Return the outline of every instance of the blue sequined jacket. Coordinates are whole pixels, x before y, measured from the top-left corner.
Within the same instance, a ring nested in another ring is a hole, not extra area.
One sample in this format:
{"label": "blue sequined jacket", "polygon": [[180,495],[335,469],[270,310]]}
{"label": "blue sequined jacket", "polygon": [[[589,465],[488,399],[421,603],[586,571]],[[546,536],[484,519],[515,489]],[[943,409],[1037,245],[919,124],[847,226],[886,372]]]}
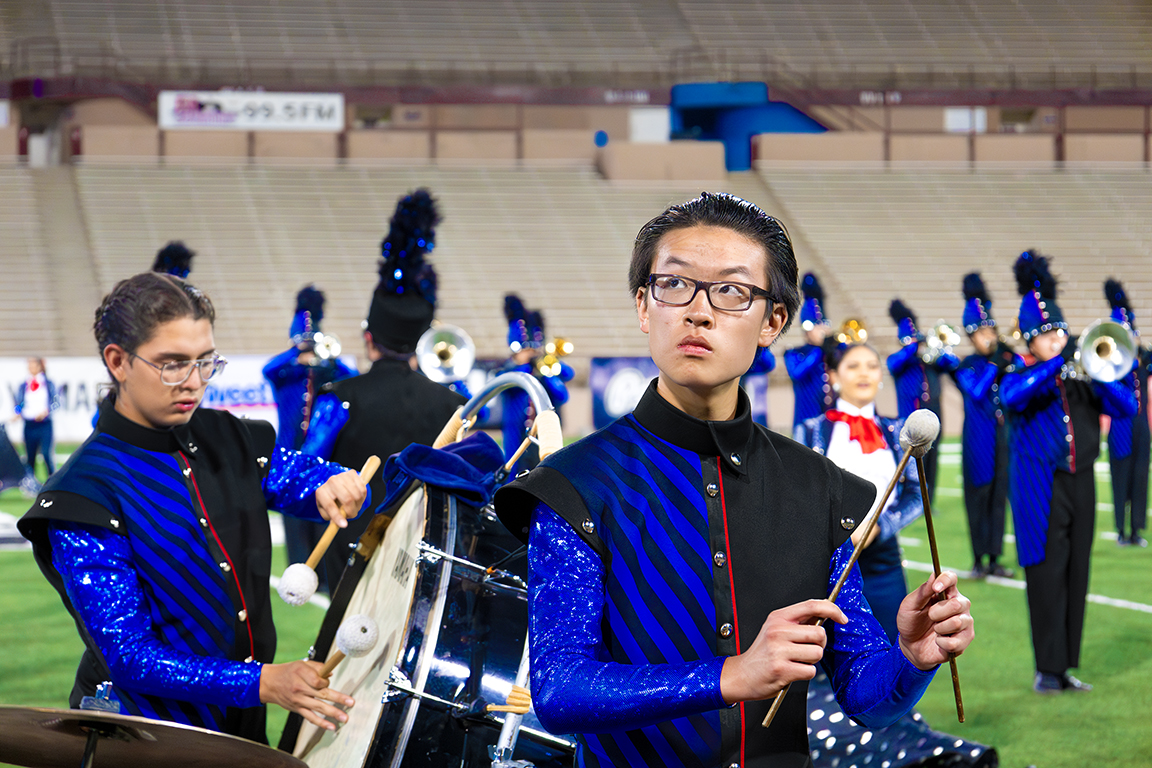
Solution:
{"label": "blue sequined jacket", "polygon": [[794,396],[794,408],[793,429],[797,430],[804,421],[820,415],[832,405],[834,399],[824,362],[824,354],[821,347],[810,344],[789,349],[784,352],[785,367],[792,381]]}
{"label": "blue sequined jacket", "polygon": [[263,369],[263,375],[272,387],[279,422],[276,444],[290,450],[299,450],[307,431],[306,423],[310,420],[312,407],[323,386],[334,381],[356,375],[357,371],[338,359],[318,365],[309,365],[298,362],[300,350],[293,347],[270,359]]}
{"label": "blue sequined jacket", "polygon": [[1113,460],[1126,458],[1131,455],[1137,443],[1147,446],[1152,439],[1148,416],[1149,374],[1152,370],[1152,350],[1141,348],[1138,362],[1126,378],[1133,387],[1138,399],[1138,412],[1131,418],[1116,418],[1111,421],[1108,433],[1109,459]]}
{"label": "blue sequined jacket", "polygon": [[[978,488],[994,481],[997,467],[997,445],[1003,442],[1002,432],[1008,427],[1002,408],[999,381],[1002,369],[988,356],[972,354],[962,360],[954,375],[956,384],[963,397],[965,414],[962,433],[962,469],[965,480]],[[1002,349],[995,355],[1010,354],[1010,363],[1004,366],[1004,372],[1011,372],[1024,366],[1023,358]]]}
{"label": "blue sequined jacket", "polygon": [[274,446],[274,432],[268,423],[242,420],[222,411],[198,408],[187,425],[161,431],[140,426],[117,413],[112,395],[102,403],[97,429],[49,481],[18,526],[33,543],[37,562],[75,620],[85,648],[69,702],[74,707],[102,681],[111,680],[124,714],[164,719],[264,741],[264,709],[259,700],[260,664],[273,661],[276,641],[269,594],[271,547],[267,508],[319,521],[313,491],[344,468]]}
{"label": "blue sequined jacket", "polygon": [[[724,658],[747,650],[771,611],[810,598],[824,598],[850,554],[849,532],[868,511],[875,489],[802,446],[752,423],[747,397],[740,393],[737,416],[731,421],[703,422],[664,402],[651,385],[633,414],[543,460],[542,464],[497,492],[496,510],[510,531],[529,540],[530,584],[529,604],[534,707],[543,724],[555,733],[578,733],[580,766],[801,766],[808,761],[805,684],[795,683],[770,729],[760,727],[771,701],[748,701],[726,708],[719,686]],[[933,675],[911,667],[897,646],[891,646],[862,598],[859,571],[853,571],[838,601],[850,623],[833,628],[824,662],[845,712],[871,725],[887,724],[912,708]]]}
{"label": "blue sequined jacket", "polygon": [[913,341],[888,357],[887,366],[895,382],[899,418],[904,419],[913,411],[919,408],[927,408],[940,416],[940,373],[954,371],[959,363],[959,359],[950,353],[942,354],[931,364],[925,363],[920,357],[920,342]]}
{"label": "blue sequined jacket", "polygon": [[1056,471],[1090,472],[1099,453],[1101,412],[1116,418],[1130,417],[1137,412],[1136,396],[1130,381],[1125,379],[1107,384],[1070,377],[1071,369],[1066,360],[1059,356],[1004,376],[1001,385],[1002,401],[1011,414],[1012,426],[1009,471],[1009,498],[1012,508],[1018,557],[1021,566],[1028,567],[1045,561],[1048,517]]}

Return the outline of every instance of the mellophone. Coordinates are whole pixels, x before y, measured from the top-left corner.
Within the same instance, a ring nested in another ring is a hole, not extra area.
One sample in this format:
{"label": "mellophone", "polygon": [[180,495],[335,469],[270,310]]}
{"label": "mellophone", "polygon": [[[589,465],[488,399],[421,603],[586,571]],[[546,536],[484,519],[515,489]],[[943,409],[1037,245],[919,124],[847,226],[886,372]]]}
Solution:
{"label": "mellophone", "polygon": [[[523,546],[500,523],[491,509],[477,509],[442,489],[413,481],[396,504],[375,516],[360,539],[331,598],[310,658],[327,662],[336,654],[345,657],[331,668],[330,687],[354,697],[358,703],[348,711],[349,720],[333,732],[319,728],[296,714],[291,714],[278,746],[313,768],[515,765],[511,755],[540,767],[570,765],[575,745],[569,739],[548,733],[531,712],[527,683],[527,562]],[[442,447],[461,438],[483,403],[513,385],[526,390],[538,414],[535,428],[542,458],[562,446],[559,421],[541,384],[526,373],[497,376],[447,424],[433,447]],[[366,651],[347,654],[349,626],[367,635],[368,618],[376,630]]]}

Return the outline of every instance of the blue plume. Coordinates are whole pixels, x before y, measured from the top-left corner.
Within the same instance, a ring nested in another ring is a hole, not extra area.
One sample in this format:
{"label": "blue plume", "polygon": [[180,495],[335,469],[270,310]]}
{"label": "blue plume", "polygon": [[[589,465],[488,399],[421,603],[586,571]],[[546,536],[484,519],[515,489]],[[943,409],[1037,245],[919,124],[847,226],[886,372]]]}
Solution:
{"label": "blue plume", "polygon": [[427,189],[418,189],[399,200],[391,220],[388,234],[381,243],[380,288],[387,292],[399,295],[413,293],[434,304],[436,300],[436,275],[431,265],[425,262],[424,255],[434,249],[435,227],[441,220],[436,202]]}
{"label": "blue plume", "polygon": [[1014,265],[1014,272],[1017,283],[1018,291],[1022,296],[1034,290],[1038,291],[1043,298],[1052,299],[1056,298],[1057,282],[1048,267],[1049,259],[1032,249],[1023,252]]}

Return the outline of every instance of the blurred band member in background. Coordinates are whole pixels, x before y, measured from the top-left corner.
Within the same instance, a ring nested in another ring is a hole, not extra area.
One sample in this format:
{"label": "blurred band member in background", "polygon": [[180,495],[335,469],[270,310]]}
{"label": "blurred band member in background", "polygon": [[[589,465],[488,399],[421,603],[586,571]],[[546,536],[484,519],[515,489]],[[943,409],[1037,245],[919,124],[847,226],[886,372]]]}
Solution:
{"label": "blurred band member in background", "polygon": [[998,561],[1003,549],[1008,487],[1008,428],[1000,397],[1000,382],[1004,374],[1024,367],[1024,361],[998,339],[992,305],[980,274],[972,273],[964,277],[962,288],[965,300],[962,318],[964,328],[976,351],[962,360],[954,375],[956,384],[963,397],[965,412],[962,436],[962,469],[965,503],[974,561],[970,576],[977,579],[986,576],[1011,577],[1013,572]]}
{"label": "blurred band member in background", "polygon": [[1018,559],[1025,572],[1036,671],[1033,688],[1041,694],[1091,690],[1092,686],[1073,677],[1068,670],[1079,665],[1096,511],[1094,462],[1099,453],[1101,412],[1116,418],[1131,418],[1137,411],[1136,394],[1129,379],[1103,383],[1077,376],[1072,360],[1075,346],[1056,300],[1057,284],[1045,257],[1027,250],[1013,266],[1021,299],[1018,326],[1036,362],[1003,377],[1001,397],[1012,421],[1009,497],[1013,513]]}
{"label": "blurred band member in background", "polygon": [[22,420],[26,459],[26,477],[35,482],[37,457],[43,455],[47,475],[51,476],[55,471],[54,440],[52,414],[59,406],[55,384],[47,379],[44,358],[32,357],[27,359],[28,376],[17,389],[15,399],[15,416]]}
{"label": "blurred band member in background", "polygon": [[809,272],[802,277],[801,286],[804,299],[800,309],[800,325],[806,340],[804,345],[788,349],[784,353],[785,366],[792,381],[794,396],[793,430],[794,434],[806,420],[820,415],[832,405],[835,400],[825,362],[826,354],[825,343],[828,337],[829,325],[824,312],[824,292],[815,274]]}

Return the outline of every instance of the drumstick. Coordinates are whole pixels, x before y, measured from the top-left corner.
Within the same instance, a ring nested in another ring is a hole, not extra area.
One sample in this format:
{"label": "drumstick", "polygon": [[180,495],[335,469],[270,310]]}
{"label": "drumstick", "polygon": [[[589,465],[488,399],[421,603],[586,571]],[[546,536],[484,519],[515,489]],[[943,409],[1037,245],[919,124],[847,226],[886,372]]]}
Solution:
{"label": "drumstick", "polygon": [[[933,524],[929,494],[926,483],[926,473],[922,457],[916,456],[919,481],[933,566],[934,578],[939,577],[942,573]],[[965,718],[957,666],[955,656],[949,653],[949,661],[958,721],[961,723],[965,722]]]}
{"label": "drumstick", "polygon": [[[317,545],[305,563],[291,564],[284,572],[277,587],[278,594],[288,604],[297,606],[302,605],[312,598],[318,587],[318,579],[315,569],[331,543],[339,529],[335,521],[330,521]],[[360,480],[366,485],[381,464],[378,456],[370,456],[359,473]]]}
{"label": "drumstick", "polygon": [[[900,436],[901,445],[906,449],[879,503],[875,506],[876,514],[869,515],[861,532],[860,542],[866,542],[884,507],[904,472],[909,459],[917,452],[921,457],[929,449],[939,433],[939,419],[930,411],[920,409],[912,413],[906,421]],[[828,601],[834,603],[840,592],[842,587],[865,547],[853,547],[853,552],[828,597]],[[762,723],[763,728],[769,727],[791,686],[790,682],[778,693]],[[822,626],[824,619],[815,621],[814,626]],[[917,416],[917,414],[927,414],[927,416]]]}

